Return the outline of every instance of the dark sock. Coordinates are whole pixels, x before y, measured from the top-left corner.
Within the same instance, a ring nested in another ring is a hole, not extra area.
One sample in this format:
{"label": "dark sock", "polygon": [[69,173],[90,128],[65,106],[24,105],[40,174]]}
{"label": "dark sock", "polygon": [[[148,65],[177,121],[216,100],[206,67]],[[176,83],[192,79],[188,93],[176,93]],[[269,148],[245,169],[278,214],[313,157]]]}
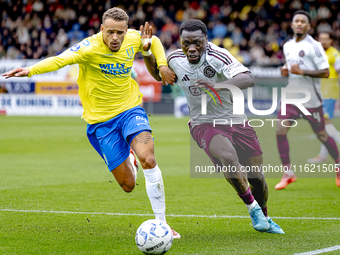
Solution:
{"label": "dark sock", "polygon": [[287,137],[286,135],[277,135],[277,144],[281,160],[283,165],[290,164],[289,151],[289,146],[288,142]]}
{"label": "dark sock", "polygon": [[[329,136],[328,137],[328,138],[326,142],[323,142],[323,143],[327,149],[329,153],[335,161],[339,160],[339,154],[337,146],[333,138]],[[335,162],[338,163],[340,162]]]}
{"label": "dark sock", "polygon": [[265,217],[268,217],[267,209],[267,205],[265,208],[262,208],[263,214],[264,212]]}
{"label": "dark sock", "polygon": [[254,198],[251,192],[249,186],[246,192],[242,194],[238,194],[238,196],[242,199],[245,204],[249,205],[253,203],[254,202]]}

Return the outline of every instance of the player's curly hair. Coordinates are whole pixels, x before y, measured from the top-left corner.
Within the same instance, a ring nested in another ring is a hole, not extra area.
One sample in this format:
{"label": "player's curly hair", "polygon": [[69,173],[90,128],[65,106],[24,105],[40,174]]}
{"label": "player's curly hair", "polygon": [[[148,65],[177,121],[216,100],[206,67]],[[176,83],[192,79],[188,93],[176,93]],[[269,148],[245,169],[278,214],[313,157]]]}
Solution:
{"label": "player's curly hair", "polygon": [[294,16],[298,14],[302,14],[306,16],[307,16],[309,23],[311,23],[311,18],[308,12],[304,10],[299,10],[297,11],[293,14],[292,20],[293,18],[294,20]]}
{"label": "player's curly hair", "polygon": [[199,30],[201,30],[204,35],[206,36],[207,34],[207,28],[205,24],[201,21],[196,19],[191,19],[186,21],[181,24],[179,31],[180,37],[184,30],[187,31],[191,32]]}
{"label": "player's curly hair", "polygon": [[106,19],[113,19],[115,21],[126,21],[127,25],[128,23],[129,17],[126,12],[123,9],[116,7],[108,9],[103,15],[102,20],[103,25]]}

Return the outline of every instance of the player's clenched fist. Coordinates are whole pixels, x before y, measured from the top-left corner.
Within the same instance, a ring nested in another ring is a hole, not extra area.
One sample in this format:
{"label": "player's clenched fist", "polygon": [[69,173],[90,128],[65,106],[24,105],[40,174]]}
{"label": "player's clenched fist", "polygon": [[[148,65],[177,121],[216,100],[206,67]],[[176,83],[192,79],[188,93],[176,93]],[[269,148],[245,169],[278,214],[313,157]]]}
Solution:
{"label": "player's clenched fist", "polygon": [[174,82],[175,84],[177,78],[175,73],[167,66],[160,66],[159,69],[160,75],[162,79],[162,85],[168,85],[166,84],[174,85]]}
{"label": "player's clenched fist", "polygon": [[291,64],[290,72],[294,74],[303,75],[303,70],[300,68],[298,64],[293,64],[292,66]]}
{"label": "player's clenched fist", "polygon": [[29,69],[27,68],[16,68],[14,69],[9,71],[1,75],[6,79],[7,79],[11,77],[23,77],[28,76],[29,72]]}
{"label": "player's clenched fist", "polygon": [[281,75],[284,76],[288,76],[289,72],[288,71],[287,63],[286,65],[285,63],[283,67],[281,67]]}

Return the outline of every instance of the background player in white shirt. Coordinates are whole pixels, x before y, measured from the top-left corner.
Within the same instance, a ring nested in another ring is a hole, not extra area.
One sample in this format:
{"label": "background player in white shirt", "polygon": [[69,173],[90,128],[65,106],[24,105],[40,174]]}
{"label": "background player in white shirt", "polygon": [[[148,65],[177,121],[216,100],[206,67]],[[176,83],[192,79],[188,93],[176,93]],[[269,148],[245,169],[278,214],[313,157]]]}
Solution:
{"label": "background player in white shirt", "polygon": [[[224,176],[237,192],[248,208],[254,229],[263,232],[284,234],[282,229],[268,217],[267,210],[268,187],[262,172],[262,151],[254,129],[247,124],[246,115],[234,115],[231,91],[222,89],[217,93],[221,103],[215,104],[213,99],[207,100],[207,115],[201,115],[201,98],[204,90],[210,88],[213,92],[215,84],[229,84],[244,89],[254,85],[253,78],[248,69],[240,63],[227,51],[207,41],[207,29],[205,24],[198,20],[187,20],[180,26],[180,35],[182,50],[177,50],[168,55],[168,64],[175,73],[178,79],[178,84],[183,90],[186,96],[190,112],[191,119],[189,123],[191,135],[197,143],[207,154],[215,165],[237,168],[236,172],[224,171]],[[232,120],[233,125],[213,125],[213,119]],[[242,171],[242,166],[258,166],[257,171],[247,173]],[[245,125],[241,124],[245,121]]]}
{"label": "background player in white shirt", "polygon": [[[334,117],[334,113],[336,102],[339,97],[340,71],[340,51],[333,47],[333,37],[331,32],[319,32],[318,38],[324,49],[330,66],[329,68],[330,74],[328,79],[322,79],[321,90],[323,98],[323,109],[325,120],[325,128],[328,134],[340,145],[340,133],[332,123],[332,118]],[[307,160],[308,163],[320,163],[327,162],[328,152],[327,148],[322,144],[319,154],[315,157]],[[340,172],[337,172],[336,185],[340,188]]]}
{"label": "background player in white shirt", "polygon": [[[294,32],[294,38],[285,43],[283,49],[286,61],[286,63],[281,70],[282,76],[290,76],[287,87],[300,88],[304,88],[311,92],[311,98],[307,103],[303,104],[312,115],[304,115],[297,106],[287,105],[287,110],[286,115],[282,115],[280,110],[278,114],[278,119],[296,119],[303,118],[307,120],[320,141],[324,144],[328,151],[335,161],[336,165],[340,163],[339,153],[335,141],[327,133],[325,129],[325,122],[322,109],[321,86],[321,78],[327,78],[329,75],[329,66],[325,52],[320,43],[314,40],[308,33],[310,26],[310,17],[307,12],[300,10],[293,14],[292,28]],[[289,183],[295,182],[297,178],[291,168],[289,153],[289,146],[287,138],[287,133],[290,127],[281,126],[281,121],[278,120],[276,130],[277,142],[281,160],[285,170],[283,177],[279,183],[275,187],[277,190],[286,188]],[[290,93],[288,98],[300,98],[299,94],[295,93]]]}

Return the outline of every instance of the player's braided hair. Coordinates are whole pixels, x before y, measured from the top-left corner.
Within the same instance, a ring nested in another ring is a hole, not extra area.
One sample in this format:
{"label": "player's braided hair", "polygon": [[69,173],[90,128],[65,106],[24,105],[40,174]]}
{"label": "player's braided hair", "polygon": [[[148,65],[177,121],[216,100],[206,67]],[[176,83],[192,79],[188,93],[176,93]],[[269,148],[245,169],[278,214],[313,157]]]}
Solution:
{"label": "player's braided hair", "polygon": [[299,10],[294,13],[292,18],[294,19],[294,16],[298,14],[302,14],[306,16],[307,16],[309,23],[311,23],[311,18],[308,12],[304,10]]}
{"label": "player's braided hair", "polygon": [[126,21],[127,25],[128,23],[129,17],[126,12],[123,9],[116,7],[108,9],[103,15],[102,20],[103,25],[106,19],[113,19],[115,21]]}
{"label": "player's braided hair", "polygon": [[204,35],[206,36],[207,34],[207,28],[205,24],[201,21],[196,19],[190,19],[192,20],[188,20],[182,23],[179,30],[180,36],[184,30],[187,31],[192,32],[194,31],[201,30]]}

